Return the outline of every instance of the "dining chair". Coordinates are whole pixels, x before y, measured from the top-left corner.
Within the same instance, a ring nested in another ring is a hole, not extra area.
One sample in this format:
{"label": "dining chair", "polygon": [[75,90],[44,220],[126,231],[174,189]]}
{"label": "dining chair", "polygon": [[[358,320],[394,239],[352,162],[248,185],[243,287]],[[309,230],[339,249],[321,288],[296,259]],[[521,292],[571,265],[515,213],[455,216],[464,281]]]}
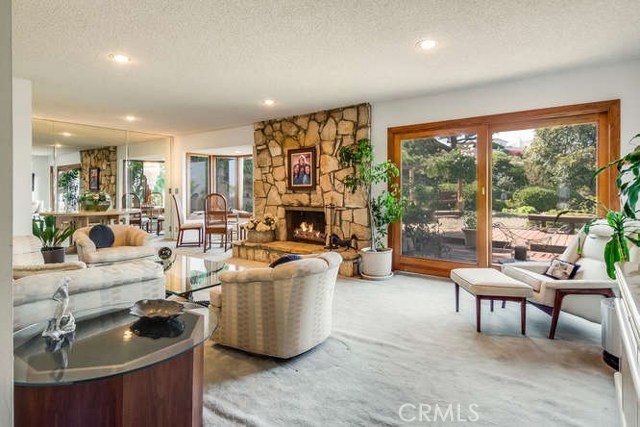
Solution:
{"label": "dining chair", "polygon": [[147,232],[152,232],[155,224],[156,230],[156,234],[159,235],[163,225],[164,221],[164,204],[163,197],[162,193],[158,192],[151,192],[149,199],[149,221],[147,224]]}
{"label": "dining chair", "polygon": [[[202,221],[187,221],[184,215],[181,200],[174,194],[172,194],[178,222],[178,232],[176,248],[182,247],[193,246],[201,247],[200,246],[203,240],[203,225]],[[185,232],[191,230],[198,230],[198,242],[190,242],[184,243],[183,240]]]}
{"label": "dining chair", "polygon": [[229,214],[227,201],[224,195],[217,193],[210,193],[205,198],[205,215],[204,230],[205,234],[204,243],[204,253],[211,247],[211,235],[220,235],[220,245],[224,247],[225,252],[230,248],[233,240],[233,225],[229,223]]}
{"label": "dining chair", "polygon": [[[140,209],[141,205],[140,198],[134,193],[125,193],[122,197],[122,205],[123,209]],[[139,226],[137,227],[143,228],[142,212],[140,211],[138,212],[129,214],[129,225]]]}

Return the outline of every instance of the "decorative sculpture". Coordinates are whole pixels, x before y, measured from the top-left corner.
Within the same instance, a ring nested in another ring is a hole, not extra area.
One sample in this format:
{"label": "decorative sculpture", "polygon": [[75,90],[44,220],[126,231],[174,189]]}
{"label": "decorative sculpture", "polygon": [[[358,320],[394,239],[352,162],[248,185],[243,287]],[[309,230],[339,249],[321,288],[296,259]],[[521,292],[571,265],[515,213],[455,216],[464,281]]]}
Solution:
{"label": "decorative sculpture", "polygon": [[54,341],[60,341],[75,332],[76,326],[74,317],[68,308],[69,302],[68,282],[71,280],[67,277],[60,279],[58,288],[51,298],[58,303],[53,318],[49,320],[48,326],[41,335]]}

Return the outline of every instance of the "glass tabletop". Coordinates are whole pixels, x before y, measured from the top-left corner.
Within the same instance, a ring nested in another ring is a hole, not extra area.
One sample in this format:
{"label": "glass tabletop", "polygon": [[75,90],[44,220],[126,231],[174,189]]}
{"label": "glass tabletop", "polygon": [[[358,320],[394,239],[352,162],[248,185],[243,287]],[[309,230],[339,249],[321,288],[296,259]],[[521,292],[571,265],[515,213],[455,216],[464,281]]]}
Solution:
{"label": "glass tabletop", "polygon": [[165,268],[166,286],[167,294],[179,296],[195,300],[208,300],[208,292],[201,292],[199,296],[193,295],[199,291],[204,291],[220,284],[219,275],[225,271],[240,271],[245,270],[245,267],[229,264],[224,261],[207,259],[194,256],[177,254],[173,259],[163,262]]}
{"label": "glass tabletop", "polygon": [[76,331],[69,340],[54,343],[41,336],[48,322],[37,323],[14,333],[14,381],[16,385],[60,385],[99,379],[127,373],[152,366],[175,357],[196,347],[209,338],[217,326],[217,317],[206,309],[194,304],[186,303],[184,312],[174,319],[167,321],[159,321],[136,317],[130,314],[128,307],[116,306],[97,312],[76,312]]}

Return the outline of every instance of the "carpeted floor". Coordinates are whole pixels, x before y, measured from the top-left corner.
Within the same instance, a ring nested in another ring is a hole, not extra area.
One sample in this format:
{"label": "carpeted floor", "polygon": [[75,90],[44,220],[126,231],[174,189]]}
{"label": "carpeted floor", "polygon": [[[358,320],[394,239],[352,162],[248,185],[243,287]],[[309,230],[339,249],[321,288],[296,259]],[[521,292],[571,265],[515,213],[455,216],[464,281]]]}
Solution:
{"label": "carpeted floor", "polygon": [[[519,427],[536,426],[589,427],[618,426],[617,411],[611,370],[601,360],[599,327],[569,315],[562,314],[557,340],[546,339],[550,318],[533,307],[528,306],[528,336],[519,335],[519,313],[517,303],[508,303],[506,308],[490,314],[488,304],[483,307],[483,334],[476,334],[474,324],[474,301],[470,295],[461,292],[461,313],[455,314],[452,283],[444,280],[399,275],[386,282],[375,282],[356,279],[338,279],[334,302],[334,331],[327,341],[309,352],[290,360],[279,360],[251,355],[207,342],[205,357],[205,426],[378,426],[415,425],[442,426],[465,425]],[[432,421],[437,406],[440,412],[439,422]],[[423,418],[419,418],[418,405],[423,405]],[[447,413],[449,403],[453,405],[451,413]]]}

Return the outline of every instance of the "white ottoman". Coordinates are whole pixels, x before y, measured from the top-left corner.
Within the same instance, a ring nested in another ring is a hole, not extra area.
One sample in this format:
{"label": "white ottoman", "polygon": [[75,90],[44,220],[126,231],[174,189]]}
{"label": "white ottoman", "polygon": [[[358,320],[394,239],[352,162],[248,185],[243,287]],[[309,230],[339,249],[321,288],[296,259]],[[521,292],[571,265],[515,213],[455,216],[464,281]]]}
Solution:
{"label": "white ottoman", "polygon": [[526,332],[526,304],[527,298],[531,296],[533,291],[531,287],[524,283],[510,277],[497,270],[490,268],[457,268],[450,271],[450,278],[455,284],[456,312],[459,312],[459,288],[461,287],[476,297],[476,320],[477,332],[481,332],[481,300],[491,300],[491,308],[493,311],[493,300],[502,300],[504,305],[504,301],[515,301],[521,303],[521,332],[524,336]]}

